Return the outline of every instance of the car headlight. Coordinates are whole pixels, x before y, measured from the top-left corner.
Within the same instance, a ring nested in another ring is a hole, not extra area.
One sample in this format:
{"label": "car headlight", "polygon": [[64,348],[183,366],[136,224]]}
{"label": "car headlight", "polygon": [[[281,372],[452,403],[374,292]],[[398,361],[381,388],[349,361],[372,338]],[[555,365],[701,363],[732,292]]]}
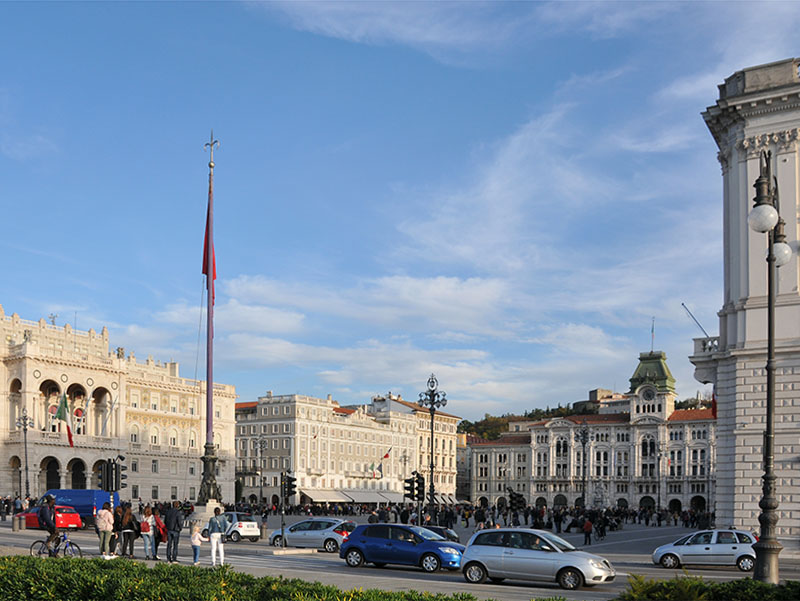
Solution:
{"label": "car headlight", "polygon": [[455,555],[459,555],[460,553],[456,548],[450,547],[441,547],[440,550],[442,553]]}
{"label": "car headlight", "polygon": [[589,561],[590,565],[591,565],[597,569],[603,570],[607,570],[609,568],[602,562],[597,560],[591,559]]}

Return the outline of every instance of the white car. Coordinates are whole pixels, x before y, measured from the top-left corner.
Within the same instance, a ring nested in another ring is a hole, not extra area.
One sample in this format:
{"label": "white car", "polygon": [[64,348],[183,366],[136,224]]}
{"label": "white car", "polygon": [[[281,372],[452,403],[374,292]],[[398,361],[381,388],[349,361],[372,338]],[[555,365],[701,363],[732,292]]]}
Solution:
{"label": "white car", "polygon": [[[225,533],[226,537],[233,542],[239,542],[243,538],[247,538],[253,542],[257,542],[260,538],[260,531],[259,526],[255,519],[249,514],[237,512],[225,512],[221,514],[228,521],[228,527]],[[208,537],[208,531],[206,527],[202,532],[204,537]]]}
{"label": "white car", "polygon": [[[320,517],[313,517],[286,527],[284,531],[287,546],[298,547],[306,547],[322,549],[330,553],[336,553],[357,525],[353,521],[336,518]],[[281,529],[277,529],[270,535],[270,544],[277,547],[282,547]]]}
{"label": "white car", "polygon": [[756,536],[749,532],[737,530],[705,530],[684,536],[672,543],[656,548],[652,555],[652,562],[669,569],[677,568],[684,564],[736,566],[742,571],[751,571],[754,567],[756,556],[752,544],[758,541]]}

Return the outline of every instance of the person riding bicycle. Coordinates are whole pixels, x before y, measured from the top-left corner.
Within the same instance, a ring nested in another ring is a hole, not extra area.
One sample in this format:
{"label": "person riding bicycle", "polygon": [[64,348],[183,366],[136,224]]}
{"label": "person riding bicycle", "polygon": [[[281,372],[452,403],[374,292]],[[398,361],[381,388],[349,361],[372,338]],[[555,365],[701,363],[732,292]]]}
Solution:
{"label": "person riding bicycle", "polygon": [[596,536],[601,540],[605,538],[606,534],[606,519],[602,516],[597,519],[595,524],[596,528]]}
{"label": "person riding bicycle", "polygon": [[45,504],[39,509],[38,516],[39,526],[47,530],[49,535],[45,543],[49,555],[55,555],[51,547],[51,543],[57,540],[59,534],[56,528],[55,519],[55,499],[52,495],[48,495],[45,499]]}

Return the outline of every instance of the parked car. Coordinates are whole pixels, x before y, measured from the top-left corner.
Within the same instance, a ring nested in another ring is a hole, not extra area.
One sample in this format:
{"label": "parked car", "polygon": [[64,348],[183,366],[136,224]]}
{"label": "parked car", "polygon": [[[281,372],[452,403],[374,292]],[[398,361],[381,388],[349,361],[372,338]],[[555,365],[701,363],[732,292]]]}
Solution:
{"label": "parked car", "polygon": [[425,528],[398,524],[370,524],[357,526],[340,549],[339,555],[349,567],[361,567],[366,561],[380,567],[390,564],[418,566],[427,572],[435,572],[442,568],[456,569],[460,567],[464,546],[447,540],[441,536]]}
{"label": "parked car", "polygon": [[40,499],[38,505],[44,504],[44,499],[49,495],[53,496],[56,500],[56,504],[73,508],[79,515],[83,522],[83,528],[94,525],[97,511],[100,510],[105,502],[110,502],[112,506],[112,510],[120,504],[119,496],[117,492],[111,493],[100,490],[90,489],[50,489],[45,492]]}
{"label": "parked car", "polygon": [[[226,537],[233,542],[238,542],[247,537],[251,542],[257,542],[260,538],[260,529],[258,524],[254,518],[249,514],[237,512],[225,512],[221,514],[228,521],[228,527],[225,533]],[[208,530],[206,526],[202,532],[203,537],[208,537]]]}
{"label": "parked car", "polygon": [[584,585],[591,586],[614,581],[616,573],[609,561],[600,556],[578,550],[568,542],[549,532],[524,528],[505,528],[478,531],[470,538],[462,559],[462,571],[466,581],[473,584],[484,582],[487,578],[493,582],[500,582],[506,579],[556,581],[563,589],[574,590]]}
{"label": "parked car", "polygon": [[652,562],[667,568],[677,568],[684,564],[709,565],[736,566],[742,571],[750,571],[754,568],[756,556],[755,551],[751,545],[759,540],[755,535],[749,532],[737,530],[706,530],[686,535],[672,543],[656,548],[652,555]]}
{"label": "parked car", "polygon": [[[83,522],[79,514],[72,507],[60,505],[55,505],[55,524],[57,529],[77,529],[83,527]],[[17,514],[24,517],[27,529],[40,529],[38,512],[42,506],[35,506],[22,513]]]}
{"label": "parked car", "polygon": [[[286,539],[286,546],[317,548],[332,553],[336,552],[347,539],[351,532],[356,528],[356,524],[352,521],[335,518],[324,518],[320,517],[306,519],[284,529],[284,535]],[[270,535],[269,543],[277,547],[282,547],[281,529],[277,529]]]}
{"label": "parked car", "polygon": [[441,526],[434,526],[425,526],[423,527],[441,536],[447,540],[454,542],[460,543],[460,538],[458,534],[452,529]]}

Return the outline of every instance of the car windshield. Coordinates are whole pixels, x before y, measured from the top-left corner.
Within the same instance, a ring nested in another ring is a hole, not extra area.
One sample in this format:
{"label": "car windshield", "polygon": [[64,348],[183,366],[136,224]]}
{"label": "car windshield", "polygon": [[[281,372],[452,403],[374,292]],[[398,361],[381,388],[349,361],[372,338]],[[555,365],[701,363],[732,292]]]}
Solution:
{"label": "car windshield", "polygon": [[547,533],[542,536],[555,547],[559,550],[563,552],[573,551],[577,550],[575,547],[565,540],[553,534]]}
{"label": "car windshield", "polygon": [[255,520],[252,516],[246,515],[239,515],[238,517],[238,521],[241,522],[255,522]]}
{"label": "car windshield", "polygon": [[446,540],[445,538],[438,534],[432,531],[421,527],[413,526],[409,528],[409,529],[422,538],[426,540],[431,540],[435,541]]}

